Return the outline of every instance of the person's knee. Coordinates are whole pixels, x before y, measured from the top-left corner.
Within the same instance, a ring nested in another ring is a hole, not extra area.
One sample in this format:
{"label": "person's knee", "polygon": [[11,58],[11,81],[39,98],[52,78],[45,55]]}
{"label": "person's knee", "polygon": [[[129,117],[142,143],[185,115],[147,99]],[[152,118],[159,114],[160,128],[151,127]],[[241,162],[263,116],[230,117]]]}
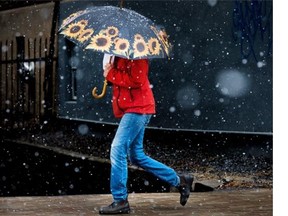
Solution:
{"label": "person's knee", "polygon": [[130,154],[129,156],[130,162],[134,165],[138,166],[142,167],[141,166],[145,160],[146,155],[143,153],[139,153],[141,154]]}
{"label": "person's knee", "polygon": [[125,154],[125,150],[122,149],[120,145],[113,145],[111,146],[110,155],[110,160],[112,165],[117,163],[121,163],[119,162],[126,160],[127,155]]}
{"label": "person's knee", "polygon": [[129,155],[129,159],[132,164],[136,166],[139,166],[139,161],[135,155]]}
{"label": "person's knee", "polygon": [[111,149],[110,156],[111,165],[115,165],[117,160],[117,154],[116,156],[117,152],[115,151],[112,150],[114,149]]}

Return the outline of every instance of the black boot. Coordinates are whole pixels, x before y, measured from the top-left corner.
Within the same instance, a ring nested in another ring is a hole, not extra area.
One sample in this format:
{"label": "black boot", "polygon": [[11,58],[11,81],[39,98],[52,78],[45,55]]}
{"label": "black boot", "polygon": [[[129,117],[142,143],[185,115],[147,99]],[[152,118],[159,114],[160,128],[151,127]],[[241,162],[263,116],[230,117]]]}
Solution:
{"label": "black boot", "polygon": [[122,200],[124,201],[114,202],[110,205],[106,207],[101,207],[99,211],[99,214],[128,214],[130,213],[130,209],[129,202],[126,200]]}
{"label": "black boot", "polygon": [[180,203],[183,207],[186,204],[190,194],[191,188],[192,190],[193,176],[187,174],[185,175],[179,175],[180,179],[180,185],[176,188],[179,190],[180,194]]}

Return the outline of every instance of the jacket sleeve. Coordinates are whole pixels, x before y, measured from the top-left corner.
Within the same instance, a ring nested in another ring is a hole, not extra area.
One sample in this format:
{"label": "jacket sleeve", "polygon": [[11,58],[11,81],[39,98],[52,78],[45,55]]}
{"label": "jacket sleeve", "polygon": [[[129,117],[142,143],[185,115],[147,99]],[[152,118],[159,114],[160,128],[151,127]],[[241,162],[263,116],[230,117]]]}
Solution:
{"label": "jacket sleeve", "polygon": [[116,85],[126,88],[140,88],[147,80],[148,68],[148,64],[147,60],[135,60],[131,62],[130,67],[131,68],[127,67],[126,71],[121,71],[116,68],[112,68],[109,72],[106,78],[108,81]]}

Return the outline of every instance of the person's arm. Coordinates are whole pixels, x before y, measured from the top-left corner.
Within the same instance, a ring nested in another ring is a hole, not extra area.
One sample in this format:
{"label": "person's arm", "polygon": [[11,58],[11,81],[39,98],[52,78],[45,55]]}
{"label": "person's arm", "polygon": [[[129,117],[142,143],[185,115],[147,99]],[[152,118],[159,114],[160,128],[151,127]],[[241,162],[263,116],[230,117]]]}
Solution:
{"label": "person's arm", "polygon": [[148,64],[147,60],[134,60],[131,64],[131,68],[129,69],[127,67],[127,70],[132,70],[129,74],[127,71],[123,72],[118,70],[117,68],[107,67],[107,74],[106,79],[110,82],[116,85],[127,88],[139,88],[146,82],[147,78],[148,68]]}
{"label": "person's arm", "polygon": [[102,63],[103,65],[103,70],[105,70],[106,63],[107,64],[113,64],[115,56],[105,53],[103,57]]}

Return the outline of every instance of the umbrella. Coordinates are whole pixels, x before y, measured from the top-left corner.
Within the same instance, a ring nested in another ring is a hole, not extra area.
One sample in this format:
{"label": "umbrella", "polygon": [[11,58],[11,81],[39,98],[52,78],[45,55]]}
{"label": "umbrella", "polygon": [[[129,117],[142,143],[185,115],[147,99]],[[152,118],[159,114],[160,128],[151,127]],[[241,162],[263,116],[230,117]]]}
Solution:
{"label": "umbrella", "polygon": [[[95,6],[74,13],[65,19],[63,21],[59,29],[60,34],[62,34],[68,39],[84,49],[90,49],[99,52],[110,54],[124,58],[131,59],[154,58],[168,58],[171,51],[171,45],[168,41],[168,37],[164,28],[157,25],[150,19],[132,10],[120,7],[108,6]],[[92,92],[94,97],[98,98],[94,90]],[[105,79],[103,91],[107,83]]]}

